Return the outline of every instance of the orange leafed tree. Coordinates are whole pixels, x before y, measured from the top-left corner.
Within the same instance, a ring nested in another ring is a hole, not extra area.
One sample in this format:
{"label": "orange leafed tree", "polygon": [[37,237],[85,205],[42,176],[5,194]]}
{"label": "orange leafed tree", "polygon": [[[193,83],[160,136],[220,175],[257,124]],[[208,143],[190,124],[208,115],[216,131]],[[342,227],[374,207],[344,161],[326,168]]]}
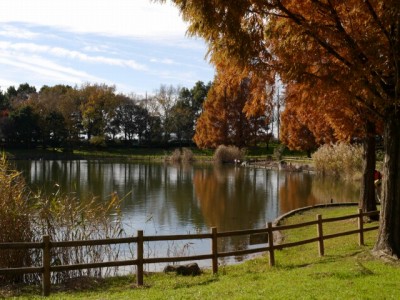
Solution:
{"label": "orange leafed tree", "polygon": [[355,138],[360,138],[365,135],[363,123],[360,112],[354,107],[349,107],[349,102],[346,95],[342,95],[335,92],[331,92],[325,87],[320,87],[316,84],[309,86],[298,83],[292,83],[286,86],[285,109],[282,114],[281,119],[282,125],[281,134],[283,142],[293,149],[308,151],[312,150],[321,145],[338,141],[350,141]]}
{"label": "orange leafed tree", "polygon": [[375,137],[376,133],[381,132],[381,122],[371,116],[364,118],[368,111],[364,111],[362,107],[357,107],[357,103],[354,103],[348,99],[349,95],[341,93],[336,90],[331,91],[328,86],[319,87],[317,82],[310,86],[305,84],[293,83],[287,86],[286,101],[286,106],[282,116],[282,140],[291,148],[309,151],[310,147],[337,141],[341,141],[364,140],[364,168],[362,180],[360,199],[361,208],[366,212],[377,210],[376,209],[375,191],[373,173],[376,161],[375,152]]}
{"label": "orange leafed tree", "polygon": [[375,248],[375,252],[395,257],[400,257],[400,95],[400,5],[398,0],[349,0],[345,1],[323,0],[260,0],[238,1],[216,0],[173,0],[181,12],[184,19],[190,23],[189,34],[201,36],[208,43],[210,52],[225,53],[238,58],[246,65],[262,62],[266,68],[272,68],[278,71],[285,84],[292,82],[319,82],[330,87],[330,92],[335,91],[343,95],[347,94],[350,101],[360,106],[366,124],[374,118],[383,121],[384,148],[383,187],[379,236]]}
{"label": "orange leafed tree", "polygon": [[[316,0],[314,8],[319,10],[318,14],[308,10],[314,5],[305,1],[301,7],[294,7],[292,3],[277,5],[285,10],[288,15],[288,19],[272,17],[267,32],[270,42],[269,47],[276,55],[278,64],[285,82],[290,85],[301,85],[302,94],[308,93],[311,98],[307,102],[316,107],[315,112],[320,115],[334,131],[335,137],[340,140],[348,140],[355,137],[363,141],[364,149],[364,163],[360,199],[360,205],[364,212],[376,209],[373,171],[376,163],[375,150],[375,137],[382,123],[385,119],[381,101],[389,95],[382,93],[382,86],[377,81],[382,74],[376,76],[379,68],[383,70],[387,68],[377,60],[374,53],[378,49],[367,45],[384,47],[385,43],[376,32],[371,17],[374,12],[383,12],[382,7],[371,2],[366,1],[363,5],[355,1],[349,1],[344,5],[339,3],[329,2],[324,5]],[[369,22],[367,27],[370,35],[365,35],[355,27],[358,22]],[[313,29],[303,22],[306,19],[314,25]],[[298,104],[304,101],[302,96],[297,99]],[[317,106],[312,99],[317,99]],[[298,105],[300,112],[303,105]],[[385,252],[392,252],[386,248]],[[325,14],[325,19],[320,18]],[[303,18],[299,17],[299,11]],[[319,132],[312,130],[315,134]]]}
{"label": "orange leafed tree", "polygon": [[306,151],[310,157],[310,155],[312,150],[314,150],[320,145],[327,143],[334,142],[338,139],[334,136],[334,131],[325,118],[324,113],[319,110],[315,103],[310,103],[310,95],[303,90],[297,85],[292,84],[286,87],[285,102],[285,108],[281,115],[281,138],[283,143],[287,145],[291,149]]}
{"label": "orange leafed tree", "polygon": [[203,105],[203,111],[198,120],[196,126],[196,132],[194,138],[196,145],[201,148],[215,148],[221,144],[232,145],[242,147],[258,141],[267,135],[267,129],[272,110],[269,105],[272,94],[272,90],[266,89],[267,83],[263,77],[258,77],[256,73],[252,73],[245,69],[238,68],[234,65],[228,65],[225,63],[220,63],[217,67],[218,73]]}

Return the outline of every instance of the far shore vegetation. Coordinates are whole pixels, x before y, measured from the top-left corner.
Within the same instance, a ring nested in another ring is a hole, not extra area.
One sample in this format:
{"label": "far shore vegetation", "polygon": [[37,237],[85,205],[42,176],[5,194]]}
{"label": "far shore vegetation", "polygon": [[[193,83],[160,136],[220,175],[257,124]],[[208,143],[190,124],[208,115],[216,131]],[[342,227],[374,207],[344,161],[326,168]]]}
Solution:
{"label": "far shore vegetation", "polygon": [[[17,148],[3,148],[2,151],[7,155],[8,159],[53,159],[108,158],[122,158],[135,160],[160,160],[170,156],[177,150],[188,149],[192,152],[194,160],[212,160],[216,149],[201,149],[192,145],[178,145],[168,145],[161,147],[154,146],[152,147],[139,146],[127,147],[97,147],[89,146],[66,150],[62,148],[37,148],[33,149]],[[282,144],[273,141],[269,145],[261,144],[257,146],[240,148],[242,160],[266,159],[271,160],[278,160],[284,158],[310,161],[305,152],[293,150],[290,150]],[[277,149],[282,152],[277,158]]]}
{"label": "far shore vegetation", "polygon": [[[362,172],[362,146],[357,144],[348,144],[341,142],[322,146],[313,153],[311,159],[305,151],[290,150],[283,144],[272,141],[269,145],[261,144],[256,147],[239,148],[235,146],[220,146],[216,149],[200,149],[194,146],[188,146],[170,145],[166,147],[93,147],[89,146],[85,147],[81,147],[67,151],[62,148],[10,149],[2,149],[9,160],[20,159],[116,159],[136,161],[162,161],[191,163],[196,162],[239,163],[248,163],[257,165],[257,162],[266,162],[273,163],[284,162],[311,166],[318,173],[324,176],[332,176],[343,180],[356,181],[360,180]],[[379,149],[376,153],[377,159],[376,169],[381,169],[382,165],[382,155]]]}

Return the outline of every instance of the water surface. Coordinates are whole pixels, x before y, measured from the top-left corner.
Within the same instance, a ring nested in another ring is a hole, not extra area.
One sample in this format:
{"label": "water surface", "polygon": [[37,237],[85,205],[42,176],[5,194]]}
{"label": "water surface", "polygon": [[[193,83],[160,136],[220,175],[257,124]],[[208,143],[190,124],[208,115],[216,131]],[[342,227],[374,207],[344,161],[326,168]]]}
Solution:
{"label": "water surface", "polygon": [[[294,209],[311,205],[335,202],[357,202],[359,195],[359,186],[300,172],[289,172],[256,168],[228,166],[215,166],[211,164],[175,165],[159,163],[125,162],[86,160],[32,160],[28,161],[16,161],[17,168],[22,171],[29,186],[41,188],[45,193],[52,193],[59,187],[65,192],[71,192],[81,199],[95,196],[102,202],[115,192],[123,199],[122,208],[124,227],[127,235],[135,235],[137,230],[144,230],[145,235],[159,235],[204,232],[209,232],[211,227],[217,227],[219,231],[261,228],[282,214]],[[219,245],[219,251],[227,251],[249,247],[246,239],[236,237],[223,240]],[[204,251],[209,251],[209,245],[199,242],[198,245],[190,244],[191,254],[200,254]],[[177,247],[189,247],[185,244]]]}

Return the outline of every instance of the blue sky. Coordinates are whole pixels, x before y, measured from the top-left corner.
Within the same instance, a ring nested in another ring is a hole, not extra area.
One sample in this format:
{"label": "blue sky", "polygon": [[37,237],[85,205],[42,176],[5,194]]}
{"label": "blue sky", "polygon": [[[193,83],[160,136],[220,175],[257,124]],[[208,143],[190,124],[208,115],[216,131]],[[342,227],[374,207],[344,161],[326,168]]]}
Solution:
{"label": "blue sky", "polygon": [[52,86],[57,84],[80,85],[86,83],[103,83],[116,86],[117,91],[126,94],[153,94],[162,84],[187,87],[191,88],[198,79],[205,82],[213,80],[215,69],[205,60],[206,46],[200,38],[190,38],[185,35],[188,24],[183,22],[178,9],[169,3],[163,5],[145,0],[0,0],[0,87],[4,90],[11,85],[17,86],[26,82],[38,89],[44,85]]}

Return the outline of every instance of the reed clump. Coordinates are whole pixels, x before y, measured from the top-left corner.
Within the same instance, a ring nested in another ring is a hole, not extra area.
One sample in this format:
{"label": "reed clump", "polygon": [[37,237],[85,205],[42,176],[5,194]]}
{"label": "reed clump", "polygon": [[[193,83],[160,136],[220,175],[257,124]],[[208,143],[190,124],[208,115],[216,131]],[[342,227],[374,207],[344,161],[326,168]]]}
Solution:
{"label": "reed clump", "polygon": [[340,142],[335,144],[327,144],[320,147],[312,156],[314,162],[315,170],[321,174],[333,176],[347,180],[352,180],[359,179],[362,173],[363,155],[363,150],[361,145],[348,144],[343,142]]}
{"label": "reed clump", "polygon": [[[39,194],[36,195],[37,219],[36,217],[37,227],[41,229],[41,235],[49,235],[51,241],[68,241],[87,240],[111,238],[123,237],[125,234],[122,224],[120,205],[120,201],[116,193],[110,195],[109,199],[102,201],[93,197],[86,199],[78,199],[70,195],[61,194],[57,191],[48,198]],[[118,245],[103,245],[99,246],[87,246],[68,248],[54,248],[52,255],[54,265],[65,265],[100,262],[117,260],[120,253],[120,249]],[[95,277],[102,277],[116,272],[116,269],[107,268],[103,269],[97,268],[98,269],[75,270],[53,274],[53,282],[62,282],[71,278],[86,276]]]}
{"label": "reed clump", "polygon": [[244,155],[244,150],[238,148],[238,147],[234,146],[230,146],[220,145],[215,151],[213,158],[214,162],[219,163],[233,163],[236,161],[243,161]]}
{"label": "reed clump", "polygon": [[180,148],[182,149],[176,148],[170,156],[168,160],[174,163],[180,163],[180,162],[184,163],[188,163],[194,161],[194,155],[192,151],[188,148]]}
{"label": "reed clump", "polygon": [[[35,232],[30,217],[33,211],[29,203],[29,192],[26,187],[23,177],[20,172],[10,169],[4,153],[0,159],[0,242],[28,242],[34,240]],[[29,252],[25,250],[16,249],[14,250],[0,250],[0,268],[21,267],[32,263],[32,258]],[[14,276],[3,279],[15,282],[19,282],[24,279],[20,276]]]}
{"label": "reed clump", "polygon": [[[125,235],[122,223],[120,205],[121,201],[116,193],[110,195],[109,199],[102,201],[93,197],[89,199],[78,199],[71,194],[62,194],[57,185],[55,192],[48,196],[44,196],[40,191],[35,193],[29,190],[23,179],[22,174],[12,169],[3,154],[0,164],[0,242],[37,242],[42,241],[42,235],[49,235],[51,241],[68,241],[85,240],[121,237]],[[117,245],[73,247],[52,248],[52,265],[63,265],[109,261],[118,259],[120,251]],[[10,268],[34,266],[41,266],[42,250],[22,249],[20,250],[0,250],[0,268]],[[54,273],[52,279],[53,283],[59,283],[72,278],[84,276],[90,276],[101,277],[109,274],[117,269],[106,268],[70,271]],[[0,282],[17,282],[34,283],[40,280],[39,275],[29,275],[0,277]]]}

